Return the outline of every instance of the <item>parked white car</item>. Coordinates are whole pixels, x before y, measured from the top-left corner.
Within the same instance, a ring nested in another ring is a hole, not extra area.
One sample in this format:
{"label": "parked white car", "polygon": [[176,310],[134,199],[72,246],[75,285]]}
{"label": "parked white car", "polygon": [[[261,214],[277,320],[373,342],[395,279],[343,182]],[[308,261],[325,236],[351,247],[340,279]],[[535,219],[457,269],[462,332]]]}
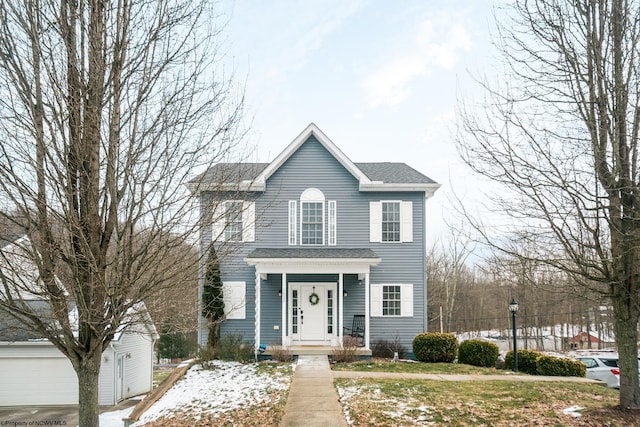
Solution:
{"label": "parked white car", "polygon": [[608,387],[616,388],[620,388],[620,373],[618,365],[618,355],[591,355],[589,356],[580,356],[575,358],[587,366],[586,374],[587,378],[598,380],[606,383]]}

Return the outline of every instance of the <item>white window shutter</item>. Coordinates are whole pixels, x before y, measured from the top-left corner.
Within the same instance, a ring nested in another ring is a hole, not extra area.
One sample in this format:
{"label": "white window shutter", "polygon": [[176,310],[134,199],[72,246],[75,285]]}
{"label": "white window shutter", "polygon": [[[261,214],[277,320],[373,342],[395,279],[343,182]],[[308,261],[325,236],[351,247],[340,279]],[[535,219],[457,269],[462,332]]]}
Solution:
{"label": "white window shutter", "polygon": [[246,319],[246,301],[245,297],[246,289],[246,283],[242,280],[237,282],[223,282],[223,292],[224,310],[226,319]]}
{"label": "white window shutter", "polygon": [[242,235],[242,240],[245,242],[255,242],[255,202],[249,201],[245,201],[243,204],[243,213],[242,222],[243,226]]}
{"label": "white window shutter", "polygon": [[291,200],[289,201],[288,220],[288,245],[296,245],[297,223],[297,201]]}
{"label": "white window shutter", "polygon": [[328,232],[329,236],[328,241],[328,245],[333,246],[337,244],[337,201],[328,201]]}
{"label": "white window shutter", "polygon": [[401,242],[413,242],[413,210],[411,201],[402,201],[400,210],[401,220],[400,231],[401,229]]}
{"label": "white window shutter", "polygon": [[224,241],[224,233],[226,225],[226,202],[222,201],[216,201],[213,213],[212,222],[213,222],[212,231],[212,241]]}
{"label": "white window shutter", "polygon": [[381,242],[382,238],[382,211],[381,202],[377,201],[370,201],[370,242]]}
{"label": "white window shutter", "polygon": [[382,316],[382,303],[383,289],[383,285],[379,284],[371,284],[370,287],[371,292],[370,295],[371,304],[370,307],[370,313],[371,317],[378,317]]}
{"label": "white window shutter", "polygon": [[413,284],[401,284],[401,317],[413,317]]}

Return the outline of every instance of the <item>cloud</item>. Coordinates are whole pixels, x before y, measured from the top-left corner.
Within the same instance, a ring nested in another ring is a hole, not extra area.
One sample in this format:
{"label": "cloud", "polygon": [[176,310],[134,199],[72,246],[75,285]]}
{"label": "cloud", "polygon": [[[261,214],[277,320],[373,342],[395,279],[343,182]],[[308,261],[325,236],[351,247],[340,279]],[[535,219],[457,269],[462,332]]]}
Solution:
{"label": "cloud", "polygon": [[[341,27],[346,20],[360,9],[363,4],[362,0],[345,2],[341,0],[333,6],[323,6],[321,10],[307,10],[307,15],[303,22],[299,22],[296,28],[305,28],[298,33],[292,31],[287,35],[288,41],[295,40],[295,42],[282,53],[281,57],[268,72],[268,77],[275,77],[293,71],[301,69],[308,61],[315,51],[321,48],[326,38]],[[304,7],[308,7],[306,1]]]}
{"label": "cloud", "polygon": [[[460,23],[451,23],[450,26],[434,24],[434,20],[430,19],[422,22],[418,29],[417,34],[412,41],[408,50],[401,54],[397,54],[385,62],[383,66],[368,74],[361,82],[361,87],[367,98],[367,104],[370,109],[386,106],[395,106],[408,99],[412,92],[411,85],[418,77],[427,77],[436,69],[452,70],[456,64],[461,53],[472,48],[473,43],[467,29]],[[442,18],[436,21],[442,22]]]}

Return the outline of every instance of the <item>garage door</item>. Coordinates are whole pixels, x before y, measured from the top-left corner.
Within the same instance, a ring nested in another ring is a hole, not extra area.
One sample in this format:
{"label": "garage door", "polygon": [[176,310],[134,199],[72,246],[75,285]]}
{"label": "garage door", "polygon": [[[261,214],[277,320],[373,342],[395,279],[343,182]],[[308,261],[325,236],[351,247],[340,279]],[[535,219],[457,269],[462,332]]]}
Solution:
{"label": "garage door", "polygon": [[0,357],[0,405],[5,406],[32,405],[55,405],[78,404],[78,390],[76,374],[70,363],[63,355],[59,357]]}

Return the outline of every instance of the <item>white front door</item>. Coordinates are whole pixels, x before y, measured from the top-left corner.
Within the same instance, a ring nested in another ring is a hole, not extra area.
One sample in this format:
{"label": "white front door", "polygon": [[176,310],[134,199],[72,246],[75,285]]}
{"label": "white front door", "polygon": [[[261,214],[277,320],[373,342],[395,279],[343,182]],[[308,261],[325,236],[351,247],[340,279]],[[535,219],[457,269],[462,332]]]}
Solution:
{"label": "white front door", "polygon": [[336,283],[300,283],[291,285],[289,319],[292,339],[300,344],[328,344],[334,336],[336,320]]}

